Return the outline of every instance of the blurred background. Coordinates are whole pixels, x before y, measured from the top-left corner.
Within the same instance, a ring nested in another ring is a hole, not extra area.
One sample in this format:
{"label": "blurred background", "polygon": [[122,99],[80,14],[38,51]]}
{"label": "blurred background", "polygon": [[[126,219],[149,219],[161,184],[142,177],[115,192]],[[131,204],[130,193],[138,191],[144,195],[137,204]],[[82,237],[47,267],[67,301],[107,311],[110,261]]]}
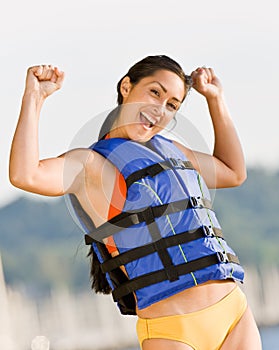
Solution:
{"label": "blurred background", "polygon": [[[152,1],[130,2],[126,0],[114,1],[66,1],[39,3],[33,0],[7,2],[2,8],[0,16],[1,50],[1,80],[0,177],[1,181],[0,212],[0,252],[2,259],[0,279],[0,347],[7,350],[28,350],[34,336],[42,334],[50,339],[51,350],[65,350],[126,349],[137,347],[134,317],[121,317],[109,297],[97,296],[90,292],[89,265],[81,231],[72,220],[63,198],[45,198],[25,193],[11,186],[8,180],[9,151],[18,116],[27,67],[39,64],[54,64],[67,73],[63,88],[48,99],[42,111],[40,125],[40,158],[59,155],[74,145],[85,147],[96,140],[99,126],[93,122],[116,105],[116,83],[136,61],[148,55],[165,54],[177,60],[188,74],[199,66],[212,66],[223,84],[227,102],[242,142],[248,167],[248,179],[240,188],[216,191],[214,205],[228,241],[236,251],[246,269],[245,290],[261,330],[265,350],[277,350],[279,339],[279,310],[275,303],[279,290],[279,224],[278,220],[279,140],[278,136],[279,118],[276,92],[279,79],[277,63],[279,58],[276,2],[271,0],[254,2],[237,0],[232,3],[217,1]],[[205,101],[193,90],[180,111],[200,134],[203,142],[190,142],[191,147],[212,149],[213,141],[212,129]],[[187,130],[179,132],[187,139]]]}

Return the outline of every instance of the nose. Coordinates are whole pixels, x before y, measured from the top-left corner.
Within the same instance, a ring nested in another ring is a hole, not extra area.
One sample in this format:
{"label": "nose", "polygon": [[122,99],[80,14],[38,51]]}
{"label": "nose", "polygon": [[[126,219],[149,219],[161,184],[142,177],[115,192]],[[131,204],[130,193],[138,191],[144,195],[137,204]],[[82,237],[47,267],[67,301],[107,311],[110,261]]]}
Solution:
{"label": "nose", "polygon": [[155,116],[164,116],[165,112],[165,108],[164,104],[157,104],[152,106],[152,111]]}

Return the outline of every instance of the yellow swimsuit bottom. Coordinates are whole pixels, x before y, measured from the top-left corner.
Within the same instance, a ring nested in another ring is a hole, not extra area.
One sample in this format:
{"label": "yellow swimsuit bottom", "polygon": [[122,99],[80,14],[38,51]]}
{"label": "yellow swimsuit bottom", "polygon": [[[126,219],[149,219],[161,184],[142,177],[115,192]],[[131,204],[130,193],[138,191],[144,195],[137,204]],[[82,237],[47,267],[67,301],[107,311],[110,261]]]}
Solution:
{"label": "yellow swimsuit bottom", "polygon": [[247,307],[247,301],[245,295],[238,286],[226,296],[218,302],[204,309],[191,313],[148,319],[139,318],[137,322],[137,334],[141,348],[144,340],[157,338],[178,341],[186,344],[190,346],[195,350],[219,350],[229,333],[231,332],[243,315]]}

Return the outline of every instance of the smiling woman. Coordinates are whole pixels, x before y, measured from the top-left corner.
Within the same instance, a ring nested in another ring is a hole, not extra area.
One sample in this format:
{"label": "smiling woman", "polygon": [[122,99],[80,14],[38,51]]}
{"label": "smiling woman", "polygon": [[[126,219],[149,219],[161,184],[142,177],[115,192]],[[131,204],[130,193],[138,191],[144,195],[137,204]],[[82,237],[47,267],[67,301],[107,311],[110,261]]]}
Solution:
{"label": "smiling woman", "polygon": [[[132,112],[128,109],[127,104],[133,104],[132,108],[137,108],[140,113],[138,116],[145,125],[151,127],[160,121],[162,124],[161,129],[166,123],[166,117],[172,119],[189,91],[192,83],[192,78],[184,73],[181,67],[173,60],[165,56],[150,56],[133,65],[124,77],[118,82],[117,87],[118,96],[117,101],[121,109],[112,112],[104,123],[100,132],[99,139],[105,136],[112,128],[112,124],[115,122],[120,110],[124,107],[126,114]],[[174,91],[168,91],[163,83],[167,80],[168,87],[170,85]],[[161,116],[158,121],[158,114],[163,111],[166,115],[165,117]],[[131,120],[134,125],[137,120]],[[150,101],[149,109],[147,101]],[[149,112],[144,110],[148,108]],[[163,108],[167,105],[167,109]],[[127,120],[126,124],[130,123]]]}
{"label": "smiling woman", "polygon": [[136,85],[132,85],[129,77],[127,75],[122,81],[120,87],[125,107],[121,110],[116,120],[110,133],[112,137],[117,134],[120,137],[128,138],[134,140],[143,142],[148,140],[162,130],[174,117],[175,113],[179,108],[185,96],[185,89],[183,81],[173,72],[165,70],[158,70],[151,76],[141,79]]}
{"label": "smiling woman", "polygon": [[[90,244],[92,287],[96,292],[111,293],[122,314],[138,315],[137,332],[142,350],[159,349],[233,350],[262,349],[258,331],[244,294],[236,285],[236,281],[243,281],[244,272],[237,257],[225,240],[220,225],[212,208],[208,188],[237,186],[245,180],[246,174],[242,149],[227,108],[221,83],[211,68],[199,67],[187,76],[179,65],[169,57],[160,55],[147,57],[136,63],[118,83],[118,106],[106,119],[101,129],[98,142],[85,149],[73,149],[58,157],[40,160],[38,149],[38,122],[41,108],[46,98],[62,86],[64,74],[55,66],[35,66],[28,70],[25,90],[20,116],[12,145],[10,163],[10,179],[14,185],[28,191],[51,196],[69,195],[74,210],[85,232],[86,244]],[[205,154],[190,149],[159,134],[175,117],[191,86],[206,98],[214,129],[215,141],[213,154]],[[214,327],[207,326],[214,322]]]}

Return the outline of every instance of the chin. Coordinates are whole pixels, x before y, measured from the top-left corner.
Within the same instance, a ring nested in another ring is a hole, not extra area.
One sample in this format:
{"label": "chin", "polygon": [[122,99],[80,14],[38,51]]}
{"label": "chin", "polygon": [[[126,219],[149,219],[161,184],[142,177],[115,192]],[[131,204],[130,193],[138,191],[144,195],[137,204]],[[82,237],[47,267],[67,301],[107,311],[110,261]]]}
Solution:
{"label": "chin", "polygon": [[139,142],[146,142],[150,140],[156,133],[152,132],[140,132],[134,129],[129,132],[128,133],[128,138],[134,141]]}
{"label": "chin", "polygon": [[130,140],[137,142],[142,143],[149,141],[153,136],[153,135],[149,137],[145,136],[136,136],[130,137]]}

